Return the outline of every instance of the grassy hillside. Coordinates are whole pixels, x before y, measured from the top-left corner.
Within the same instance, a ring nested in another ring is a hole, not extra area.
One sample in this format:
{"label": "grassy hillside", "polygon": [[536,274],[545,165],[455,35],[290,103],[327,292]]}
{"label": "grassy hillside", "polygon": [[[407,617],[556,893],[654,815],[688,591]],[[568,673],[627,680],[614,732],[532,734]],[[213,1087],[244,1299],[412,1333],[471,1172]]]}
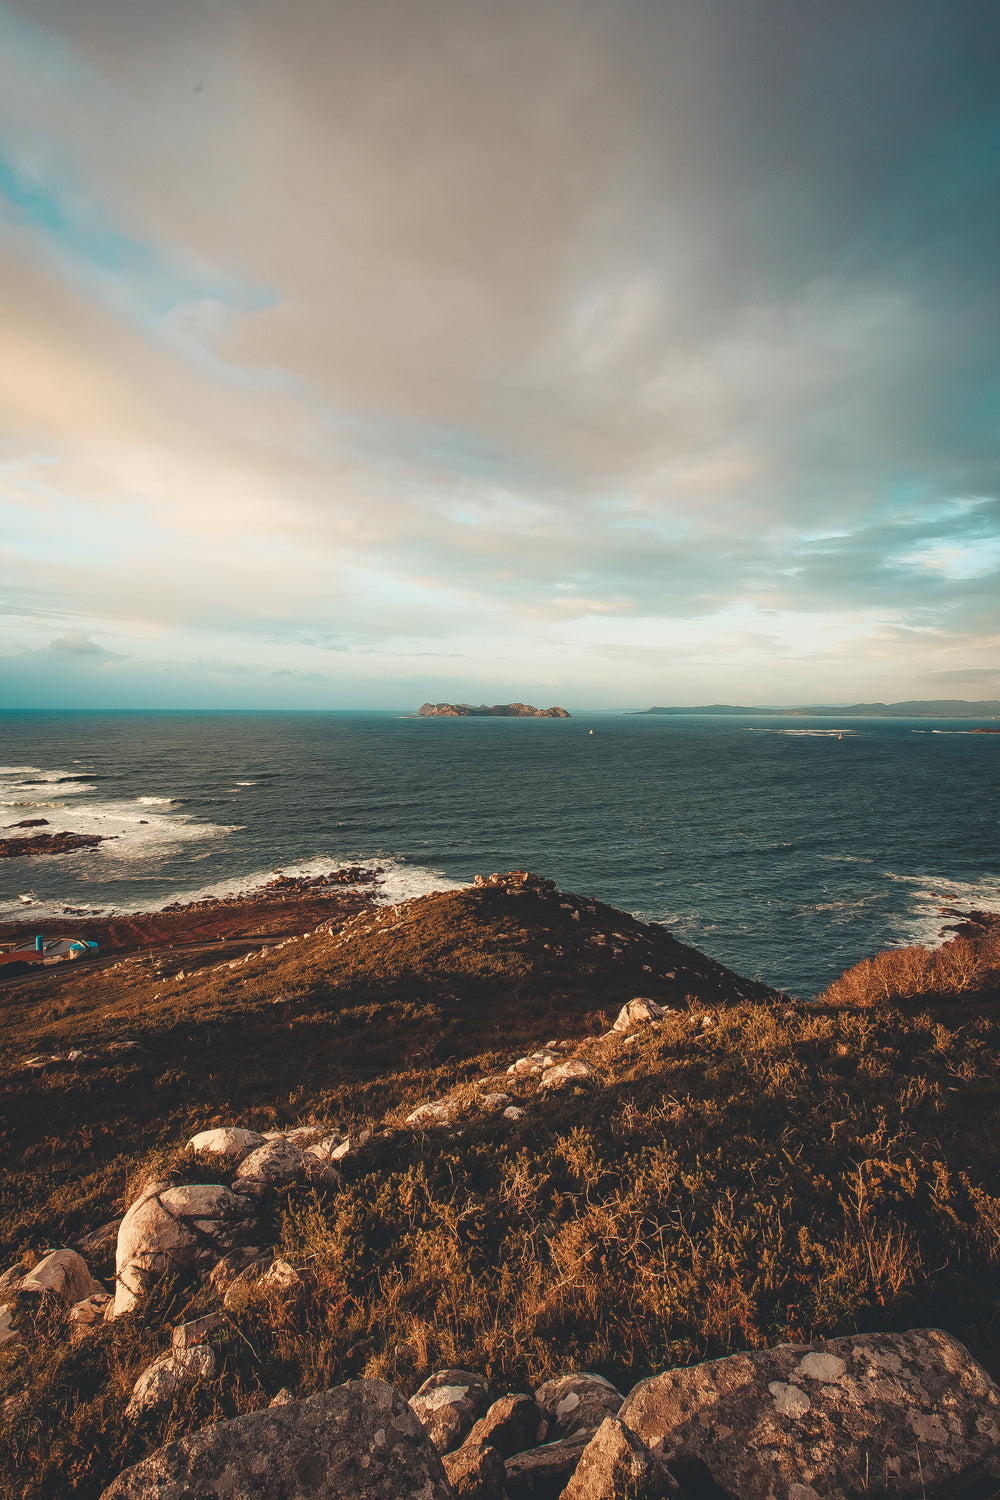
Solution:
{"label": "grassy hillside", "polygon": [[[192,1131],[225,1122],[264,1128],[314,1120],[377,1130],[334,1193],[297,1185],[266,1200],[264,1242],[277,1244],[303,1277],[294,1292],[248,1291],[226,1317],[219,1379],[134,1425],[122,1417],[133,1378],[169,1342],[169,1325],[212,1307],[207,1290],[178,1282],[163,1286],[144,1308],[73,1347],[44,1326],[0,1351],[0,1494],[94,1496],[121,1467],[188,1427],[263,1404],[283,1385],[300,1395],[360,1374],[384,1376],[409,1394],[430,1370],[454,1363],[484,1372],[498,1389],[522,1389],[567,1368],[597,1369],[624,1389],[652,1371],[732,1350],[869,1329],[936,1323],[957,1335],[995,1372],[1000,1351],[1000,1148],[997,1127],[999,1049],[994,968],[984,965],[978,988],[917,991],[843,981],[810,1007],[741,980],[663,933],[592,901],[546,892],[486,888],[430,897],[308,937],[242,965],[168,981],[129,961],[103,974],[40,978],[4,1001],[1,1267],[35,1258],[119,1213],[152,1168],[178,1182],[213,1180],[182,1146]],[[505,1072],[515,1057],[558,1037],[594,1067],[593,1082],[553,1094]],[[678,1009],[631,1037],[603,1036],[624,1000],[641,993]],[[448,1094],[455,1103],[450,1127],[420,1130],[402,1123],[416,1104]],[[77,1046],[97,1054],[89,1062],[26,1068],[27,1057]],[[482,1094],[502,1090],[526,1111],[515,1125],[480,1106]]]}

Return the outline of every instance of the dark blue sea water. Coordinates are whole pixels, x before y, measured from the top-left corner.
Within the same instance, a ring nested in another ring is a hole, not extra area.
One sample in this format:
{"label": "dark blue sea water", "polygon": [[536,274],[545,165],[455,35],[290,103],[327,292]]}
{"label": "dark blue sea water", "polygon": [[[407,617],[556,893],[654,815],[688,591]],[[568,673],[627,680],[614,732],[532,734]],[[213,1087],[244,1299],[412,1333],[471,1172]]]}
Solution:
{"label": "dark blue sea water", "polygon": [[510,868],[527,868],[669,927],[679,936],[742,972],[808,997],[862,956],[891,945],[937,939],[947,904],[999,907],[1000,735],[971,735],[969,722],[584,714],[565,720],[418,720],[395,713],[316,714],[147,714],[8,713],[0,716],[0,825],[43,816],[52,828],[117,835],[93,851],[0,863],[0,917],[147,906],[255,885],[275,870],[328,869],[351,860],[386,864],[389,900]]}

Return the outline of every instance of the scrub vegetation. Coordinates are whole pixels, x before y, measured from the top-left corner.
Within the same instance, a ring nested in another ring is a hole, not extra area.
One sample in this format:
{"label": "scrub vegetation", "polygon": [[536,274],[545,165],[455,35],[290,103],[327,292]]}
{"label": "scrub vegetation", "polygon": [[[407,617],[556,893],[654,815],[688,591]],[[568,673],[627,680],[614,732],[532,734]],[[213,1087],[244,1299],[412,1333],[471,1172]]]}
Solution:
{"label": "scrub vegetation", "polygon": [[[21,1335],[0,1351],[0,1494],[12,1497],[96,1496],[122,1467],[191,1427],[266,1404],[282,1386],[301,1396],[358,1375],[381,1376],[410,1394],[431,1371],[453,1364],[483,1372],[500,1390],[525,1389],[567,1369],[594,1369],[624,1389],[651,1372],[737,1350],[861,1331],[936,1324],[956,1335],[996,1374],[1000,1363],[1000,1171],[996,959],[983,958],[979,986],[940,982],[967,967],[966,949],[992,940],[961,937],[934,956],[908,949],[852,969],[814,1004],[800,1003],[735,976],[655,928],[578,897],[483,889],[424,898],[377,918],[369,912],[236,968],[217,968],[179,980],[154,979],[138,961],[101,974],[43,978],[7,996],[4,1047],[0,1267],[31,1262],[124,1211],[142,1180],[215,1181],[184,1146],[193,1131],[224,1123],[264,1129],[314,1121],[377,1132],[360,1154],[345,1161],[339,1191],[296,1186],[265,1198],[260,1243],[275,1244],[302,1276],[291,1292],[250,1285],[233,1301],[217,1336],[221,1375],[137,1422],[123,1416],[135,1376],[169,1344],[170,1326],[218,1307],[206,1288],[178,1279],[161,1283],[140,1308],[73,1345],[50,1308],[16,1307]],[[595,1079],[557,1092],[506,1074],[512,1060],[553,1038],[573,1040]],[[604,1036],[623,1001],[641,993],[673,1008],[658,1027]],[[456,1105],[448,1128],[405,1126],[415,1105],[447,1094]],[[27,1056],[76,1046],[94,1054],[90,1062],[26,1069]],[[482,1109],[483,1094],[505,1091],[526,1111],[516,1124]],[[95,1276],[112,1275],[111,1250],[88,1258]],[[936,983],[904,978],[934,965]]]}

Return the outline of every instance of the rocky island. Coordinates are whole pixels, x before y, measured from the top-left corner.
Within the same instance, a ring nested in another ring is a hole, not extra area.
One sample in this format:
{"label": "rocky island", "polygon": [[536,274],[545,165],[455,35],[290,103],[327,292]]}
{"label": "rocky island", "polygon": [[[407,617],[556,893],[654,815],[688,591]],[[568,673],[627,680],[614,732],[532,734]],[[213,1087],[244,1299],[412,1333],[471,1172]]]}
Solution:
{"label": "rocky island", "polygon": [[[1000,1477],[1000,1333],[986,1310],[1000,1305],[1000,1168],[989,1131],[1000,1078],[1000,929],[992,913],[972,913],[941,949],[905,948],[864,960],[809,1004],[725,968],[651,923],[522,871],[477,877],[475,885],[383,906],[378,871],[351,867],[303,882],[275,880],[259,896],[176,908],[115,932],[115,953],[0,986],[0,1496],[14,1500],[218,1500],[656,1500],[839,1500],[876,1493],[898,1500],[969,1500],[994,1493]],[[204,942],[203,928],[242,934],[240,951]]]}
{"label": "rocky island", "polygon": [[553,718],[564,719],[571,717],[568,711],[560,707],[551,707],[547,709],[538,709],[531,705],[515,702],[504,705],[478,705],[440,703],[436,704],[424,703],[418,711],[417,717],[485,717]]}

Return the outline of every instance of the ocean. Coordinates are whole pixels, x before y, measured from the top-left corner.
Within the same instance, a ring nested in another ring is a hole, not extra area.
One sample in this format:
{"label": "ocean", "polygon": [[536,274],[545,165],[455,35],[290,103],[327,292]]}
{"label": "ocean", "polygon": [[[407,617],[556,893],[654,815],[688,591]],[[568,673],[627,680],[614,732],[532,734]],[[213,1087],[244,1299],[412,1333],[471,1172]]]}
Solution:
{"label": "ocean", "polygon": [[676,716],[579,713],[567,720],[420,720],[402,713],[7,713],[0,716],[0,826],[45,817],[49,829],[110,835],[109,842],[69,854],[0,861],[0,920],[146,908],[252,888],[276,873],[319,873],[353,861],[385,867],[385,901],[470,883],[476,874],[521,867],[651,920],[742,973],[810,998],[849,965],[887,946],[940,941],[944,906],[1000,908],[997,850],[1000,735],[972,735],[967,721]]}

